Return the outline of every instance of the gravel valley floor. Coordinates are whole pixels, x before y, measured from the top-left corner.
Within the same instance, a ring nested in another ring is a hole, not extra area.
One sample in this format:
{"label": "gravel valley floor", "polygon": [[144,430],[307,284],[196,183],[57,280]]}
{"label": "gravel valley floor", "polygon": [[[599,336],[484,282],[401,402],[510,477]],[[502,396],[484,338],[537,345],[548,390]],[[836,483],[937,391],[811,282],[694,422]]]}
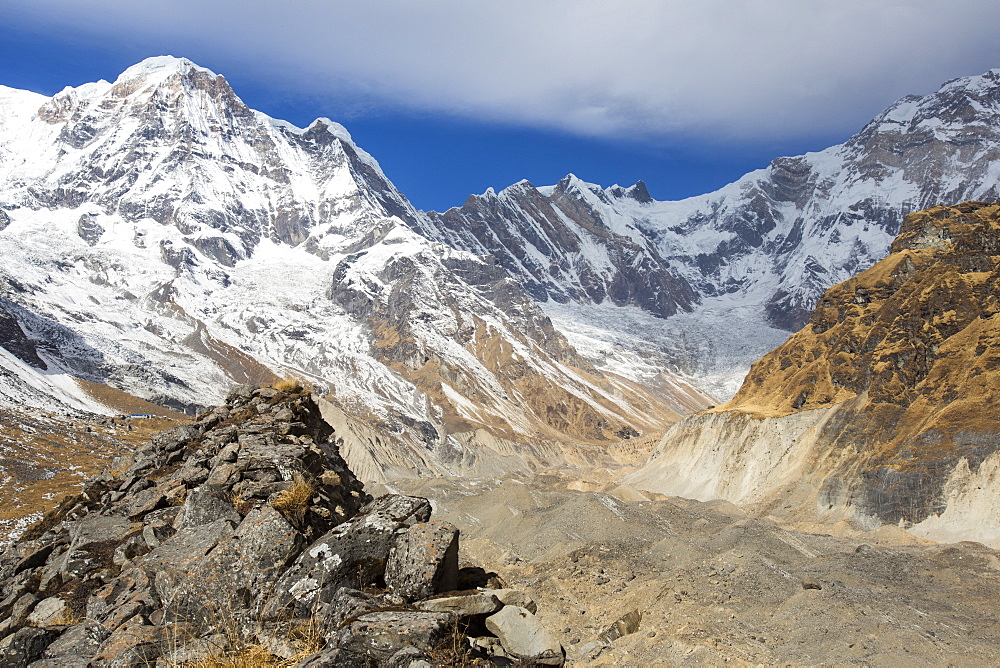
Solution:
{"label": "gravel valley floor", "polygon": [[[449,520],[462,530],[462,558],[495,570],[510,584],[534,595],[543,621],[563,641],[569,662],[576,665],[805,665],[828,664],[895,665],[989,665],[1000,659],[1000,629],[997,604],[1000,581],[1000,554],[977,543],[939,544],[922,541],[893,526],[866,533],[841,524],[792,529],[766,518],[755,518],[724,502],[705,503],[642,493],[628,487],[598,481],[612,472],[593,472],[594,482],[581,481],[579,472],[556,473],[496,480],[441,479],[415,480],[395,485],[399,491],[431,498],[437,519]],[[609,642],[598,636],[635,610],[619,627],[629,631],[640,614],[638,629]]]}

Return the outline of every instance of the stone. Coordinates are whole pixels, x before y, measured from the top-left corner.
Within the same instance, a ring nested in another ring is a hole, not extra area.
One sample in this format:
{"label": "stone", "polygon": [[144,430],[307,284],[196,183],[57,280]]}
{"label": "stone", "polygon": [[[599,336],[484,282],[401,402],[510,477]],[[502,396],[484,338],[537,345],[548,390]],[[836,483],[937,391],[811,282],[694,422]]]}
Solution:
{"label": "stone", "polygon": [[143,529],[141,534],[142,538],[150,550],[159,546],[165,540],[177,532],[170,525],[162,526],[156,526],[146,525]]}
{"label": "stone", "polygon": [[101,645],[93,660],[96,665],[111,666],[118,668],[138,668],[154,665],[163,652],[163,645],[169,641],[163,628],[139,624],[131,624],[117,628]]}
{"label": "stone", "polygon": [[488,630],[496,635],[507,653],[519,659],[549,665],[561,665],[564,661],[564,652],[562,646],[552,633],[548,631],[532,613],[525,609],[514,606],[505,606],[498,612],[486,619],[485,623]]}
{"label": "stone", "polygon": [[384,602],[377,598],[364,592],[346,587],[342,587],[334,593],[332,601],[324,606],[317,614],[324,630],[328,632],[332,632],[339,628],[346,620],[386,606]]}
{"label": "stone", "polygon": [[[99,620],[107,630],[113,631],[138,616],[148,613],[149,609],[147,605],[140,600],[129,600],[118,604],[107,609],[104,614],[94,618]],[[88,610],[91,608],[88,604]]]}
{"label": "stone", "polygon": [[32,551],[21,559],[15,566],[13,573],[15,575],[23,571],[39,567],[45,564],[46,561],[53,551],[55,546],[54,544],[48,544]]}
{"label": "stone", "polygon": [[191,486],[195,486],[200,485],[208,481],[209,475],[209,471],[201,466],[187,461],[175,474],[175,478],[186,485]]}
{"label": "stone", "polygon": [[297,664],[294,668],[370,668],[374,664],[366,655],[338,648],[329,644],[324,650],[307,657]]}
{"label": "stone", "polygon": [[426,521],[430,515],[430,505],[426,499],[396,495],[386,495],[366,506],[360,514],[323,535],[307,548],[302,553],[276,585],[263,610],[264,619],[275,619],[291,611],[295,616],[308,618],[320,603],[329,603],[337,590],[344,586],[363,587],[373,584],[383,577],[389,552],[393,544],[396,531],[412,524]]}
{"label": "stone", "polygon": [[151,548],[141,533],[131,536],[115,549],[112,560],[115,565],[121,566],[142,555],[148,552]]}
{"label": "stone", "polygon": [[220,622],[217,618],[219,611],[246,611],[257,606],[259,592],[270,591],[287,566],[300,552],[303,541],[300,533],[275,509],[266,506],[250,512],[235,531],[224,539],[203,559],[198,560],[185,569],[167,567],[155,576],[157,590],[168,608],[167,619],[185,621],[207,626]]}
{"label": "stone", "polygon": [[114,548],[133,530],[132,523],[123,517],[115,516],[90,515],[74,523],[69,531],[71,542],[69,548],[56,563],[61,573],[70,577],[80,577],[97,568],[110,566]]}
{"label": "stone", "polygon": [[49,597],[39,602],[25,620],[29,625],[38,627],[56,625],[54,624],[64,623],[65,618],[69,611],[67,604],[63,599],[56,597]]}
{"label": "stone", "polygon": [[87,665],[89,658],[94,656],[101,644],[109,637],[110,633],[99,623],[89,620],[68,628],[53,642],[46,649],[43,653],[43,659],[61,659],[66,660],[75,657],[84,658],[84,665]]}
{"label": "stone", "polygon": [[425,598],[434,594],[454,590],[458,581],[458,554],[459,530],[445,522],[434,521],[414,525],[398,536],[389,555],[385,576],[386,584],[389,590],[409,601]]}
{"label": "stone", "polygon": [[452,630],[452,616],[448,614],[417,611],[377,611],[362,615],[346,625],[332,638],[332,642],[336,647],[367,656],[376,661],[383,662],[403,647],[410,646],[423,650],[430,650],[443,641]]}
{"label": "stone", "polygon": [[[117,482],[108,474],[58,506],[32,535],[0,555],[0,636],[17,656],[0,655],[0,666],[33,663],[35,668],[77,666],[169,666],[202,659],[225,650],[225,637],[234,631],[287,661],[301,649],[294,633],[312,616],[328,646],[302,664],[312,666],[429,665],[428,650],[458,632],[457,616],[487,615],[502,604],[492,594],[468,591],[428,604],[439,611],[389,608],[407,603],[401,595],[383,592],[390,553],[395,550],[401,582],[426,581],[405,591],[456,589],[458,531],[446,524],[430,522],[431,504],[423,498],[391,495],[372,501],[328,437],[332,433],[307,395],[276,392],[248,403],[269,407],[263,414],[243,412],[238,423],[211,429],[223,419],[214,413],[198,419],[194,430],[175,431],[129,457],[129,471]],[[193,488],[180,480],[180,473],[189,465],[201,468],[210,461],[229,470],[226,475]],[[280,492],[305,482],[311,487],[296,515],[269,505]],[[83,622],[19,635],[15,633],[30,615],[32,624],[49,625],[83,617]],[[279,423],[296,428],[296,437],[280,437]],[[239,499],[239,513],[229,499]]]}
{"label": "stone", "polygon": [[225,462],[221,462],[212,468],[206,480],[206,484],[211,485],[225,485],[234,483],[238,476],[238,471],[235,465]]}
{"label": "stone", "polygon": [[426,611],[450,613],[458,617],[467,617],[479,615],[489,615],[495,613],[504,605],[492,591],[473,591],[471,592],[462,592],[461,595],[435,597],[414,603],[416,608]]}
{"label": "stone", "polygon": [[504,589],[493,589],[489,591],[494,595],[505,605],[509,605],[519,607],[526,609],[534,615],[537,611],[537,604],[529,595],[521,590],[506,588]]}
{"label": "stone", "polygon": [[241,517],[232,505],[213,494],[199,489],[189,491],[183,507],[183,515],[180,523],[180,527],[198,526],[222,519],[237,523],[241,522]]}
{"label": "stone", "polygon": [[178,639],[168,644],[156,665],[166,668],[172,668],[190,663],[197,663],[211,656],[224,653],[229,647],[229,643],[224,635],[214,635],[203,638],[197,638],[184,642],[185,639]]}
{"label": "stone", "polygon": [[5,646],[0,650],[0,665],[10,668],[24,668],[40,657],[44,651],[59,635],[58,630],[33,627],[27,627],[19,630],[7,641]]}
{"label": "stone", "polygon": [[39,600],[37,596],[27,591],[16,599],[7,614],[7,618],[0,623],[0,635],[4,634],[17,627],[23,625]]}
{"label": "stone", "polygon": [[608,644],[623,636],[631,634],[637,631],[643,616],[641,612],[637,610],[633,610],[622,617],[602,632],[597,638],[602,642]]}
{"label": "stone", "polygon": [[134,494],[127,495],[128,501],[125,505],[121,507],[121,513],[130,519],[136,520],[140,519],[148,513],[166,506],[167,498],[162,488],[156,487],[151,487]]}
{"label": "stone", "polygon": [[226,404],[237,404],[244,403],[252,397],[256,387],[248,384],[240,384],[233,387],[229,392],[226,398]]}
{"label": "stone", "polygon": [[145,570],[152,572],[168,567],[181,567],[190,566],[205,555],[221,541],[227,538],[236,526],[228,520],[218,520],[211,523],[194,527],[188,527],[179,531],[167,541],[157,547],[143,557],[140,563]]}
{"label": "stone", "polygon": [[431,657],[425,652],[413,646],[404,646],[391,656],[384,664],[386,668],[433,668],[433,664],[430,661]]}
{"label": "stone", "polygon": [[151,439],[152,446],[170,452],[178,449],[184,444],[200,437],[202,432],[199,428],[193,425],[183,425],[161,432]]}

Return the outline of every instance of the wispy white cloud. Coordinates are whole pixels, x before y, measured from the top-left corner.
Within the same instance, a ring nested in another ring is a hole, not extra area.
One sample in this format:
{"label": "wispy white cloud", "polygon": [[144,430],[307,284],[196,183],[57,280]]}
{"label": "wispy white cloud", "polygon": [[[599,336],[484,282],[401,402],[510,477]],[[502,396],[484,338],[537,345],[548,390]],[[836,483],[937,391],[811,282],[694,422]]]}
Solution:
{"label": "wispy white cloud", "polygon": [[453,0],[267,0],[6,0],[5,15],[27,22],[54,22],[105,40],[148,38],[152,44],[184,56],[187,48],[214,55],[262,78],[284,78],[289,86],[330,98],[334,110],[363,104],[455,114],[477,119],[517,123],[610,137],[703,136],[738,140],[830,134],[854,129],[899,95],[933,91],[943,80],[1000,66],[1000,2],[977,0],[518,0],[493,1]]}

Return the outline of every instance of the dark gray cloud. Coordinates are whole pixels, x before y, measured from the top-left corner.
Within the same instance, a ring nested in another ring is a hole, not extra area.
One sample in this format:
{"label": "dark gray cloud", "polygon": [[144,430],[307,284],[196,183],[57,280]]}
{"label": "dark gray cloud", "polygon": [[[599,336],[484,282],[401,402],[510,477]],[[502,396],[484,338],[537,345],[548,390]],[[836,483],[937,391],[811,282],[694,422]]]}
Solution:
{"label": "dark gray cloud", "polygon": [[933,91],[943,80],[1000,66],[1000,2],[976,0],[679,0],[511,0],[483,2],[470,0],[295,0],[260,2],[256,0],[7,0],[6,11],[30,22],[62,22],[63,26],[107,40],[143,38],[206,50],[266,78],[284,78],[290,86],[331,98],[334,108],[369,105],[455,114],[476,119],[517,123],[606,137],[704,136],[737,140],[779,138],[835,133],[854,129],[900,95]]}

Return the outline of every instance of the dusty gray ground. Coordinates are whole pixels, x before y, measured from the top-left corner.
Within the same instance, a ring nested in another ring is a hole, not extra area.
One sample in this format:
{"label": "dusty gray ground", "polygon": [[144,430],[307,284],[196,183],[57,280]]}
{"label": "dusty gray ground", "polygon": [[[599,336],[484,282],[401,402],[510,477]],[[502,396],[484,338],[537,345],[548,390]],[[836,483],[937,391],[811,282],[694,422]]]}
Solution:
{"label": "dusty gray ground", "polygon": [[[500,480],[432,479],[395,484],[397,490],[428,497],[435,503],[435,518],[451,521],[463,530],[463,559],[496,571],[511,585],[528,590],[538,601],[541,620],[561,637],[571,663],[597,665],[667,665],[738,664],[986,665],[1000,663],[1000,554],[975,543],[929,544],[891,526],[867,534],[842,525],[789,529],[767,519],[750,517],[731,504],[698,502],[645,494],[611,484],[581,482],[577,474],[552,474]],[[596,635],[633,609],[643,614],[638,630],[602,648]]]}

